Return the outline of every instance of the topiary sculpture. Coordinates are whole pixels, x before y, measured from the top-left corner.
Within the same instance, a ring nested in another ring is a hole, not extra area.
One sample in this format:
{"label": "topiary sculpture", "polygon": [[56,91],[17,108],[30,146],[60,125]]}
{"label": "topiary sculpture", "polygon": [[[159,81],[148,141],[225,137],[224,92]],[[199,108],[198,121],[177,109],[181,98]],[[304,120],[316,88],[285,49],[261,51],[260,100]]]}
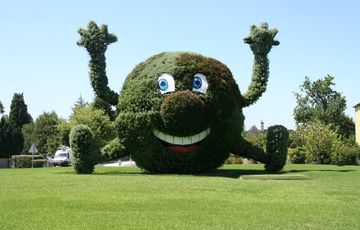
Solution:
{"label": "topiary sculpture", "polygon": [[[252,81],[245,95],[241,94],[230,70],[223,64],[215,59],[188,52],[164,52],[154,56],[136,66],[126,79],[118,101],[118,108],[119,113],[116,120],[118,135],[118,142],[106,147],[102,150],[120,156],[115,153],[117,148],[123,153],[130,153],[138,166],[151,172],[190,173],[200,173],[219,167],[231,153],[251,158],[264,163],[267,171],[280,171],[286,162],[288,133],[284,126],[275,126],[268,129],[267,152],[243,139],[244,119],[242,109],[256,102],[265,90],[269,74],[269,62],[267,56],[273,46],[280,43],[273,39],[277,33],[276,29],[269,30],[266,22],[258,27],[252,25],[250,36],[243,40],[250,45],[254,58]],[[125,150],[118,146],[125,146]]]}
{"label": "topiary sculpture", "polygon": [[73,156],[72,163],[75,170],[77,174],[89,174],[93,172],[96,161],[97,154],[93,144],[94,142],[93,138],[93,134],[91,130],[88,126],[84,125],[76,125],[71,131],[69,137],[70,141],[70,145],[73,152]]}

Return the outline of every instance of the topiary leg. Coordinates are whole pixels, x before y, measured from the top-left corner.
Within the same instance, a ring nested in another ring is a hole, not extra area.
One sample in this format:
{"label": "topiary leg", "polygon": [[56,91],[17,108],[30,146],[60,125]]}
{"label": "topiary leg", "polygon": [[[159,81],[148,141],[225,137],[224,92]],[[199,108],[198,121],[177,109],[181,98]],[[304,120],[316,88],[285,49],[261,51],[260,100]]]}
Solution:
{"label": "topiary leg", "polygon": [[287,156],[287,151],[289,134],[287,129],[284,126],[278,125],[274,126],[272,126],[268,128],[267,135],[267,141],[266,145],[267,157],[265,164],[265,170],[273,172],[282,170],[286,162]]}
{"label": "topiary leg", "polygon": [[286,162],[287,154],[288,136],[288,131],[285,127],[280,125],[275,125],[277,126],[272,126],[268,128],[267,135],[266,152],[258,146],[254,145],[248,141],[244,139],[242,139],[236,149],[232,153],[237,155],[255,160],[261,162],[265,164],[265,169],[271,172],[280,171],[284,166]]}

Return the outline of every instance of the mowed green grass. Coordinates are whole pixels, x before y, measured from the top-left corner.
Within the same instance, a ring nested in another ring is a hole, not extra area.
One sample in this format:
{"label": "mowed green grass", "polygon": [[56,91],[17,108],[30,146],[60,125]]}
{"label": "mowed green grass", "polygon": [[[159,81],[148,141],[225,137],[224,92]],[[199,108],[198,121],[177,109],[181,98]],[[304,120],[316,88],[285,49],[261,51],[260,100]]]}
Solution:
{"label": "mowed green grass", "polygon": [[[97,167],[93,175],[76,175],[72,168],[8,169],[0,169],[0,229],[360,229],[360,167],[356,166],[288,165],[283,170],[288,176],[280,179],[276,176],[263,177],[259,180],[250,175],[264,175],[263,165],[228,165],[215,172],[204,175],[159,175],[147,174],[135,167],[124,168],[114,167]],[[304,175],[304,179],[299,179],[291,174]]]}

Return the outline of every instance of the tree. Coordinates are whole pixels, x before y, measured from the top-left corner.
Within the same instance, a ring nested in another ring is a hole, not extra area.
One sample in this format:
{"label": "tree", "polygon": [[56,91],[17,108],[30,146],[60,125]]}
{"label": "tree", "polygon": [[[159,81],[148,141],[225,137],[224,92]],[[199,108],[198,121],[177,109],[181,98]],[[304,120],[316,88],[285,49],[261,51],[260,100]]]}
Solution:
{"label": "tree", "polygon": [[2,116],[0,120],[0,158],[6,158],[12,155],[13,155],[21,153],[23,146],[23,136],[22,136],[20,128],[15,126],[15,125],[10,122],[8,116]]}
{"label": "tree", "polygon": [[88,104],[81,95],[80,95],[78,99],[76,101],[73,107],[72,108],[73,113],[75,111],[79,108],[82,108],[87,106]]}
{"label": "tree", "polygon": [[57,125],[59,124],[60,120],[55,112],[54,111],[49,113],[45,112],[38,117],[35,122],[34,127],[34,135],[38,150],[41,153],[54,153],[57,149],[61,143],[57,129]]}
{"label": "tree", "polygon": [[87,126],[91,129],[94,136],[94,148],[99,149],[103,147],[112,140],[116,137],[116,133],[114,123],[110,121],[110,119],[103,110],[97,109],[92,105],[82,107],[78,107],[70,117],[70,127],[74,127],[78,125],[83,124]]}
{"label": "tree", "polygon": [[107,25],[101,25],[99,28],[94,21],[90,21],[87,29],[80,28],[78,31],[81,37],[77,44],[84,47],[90,55],[90,60],[89,64],[90,72],[89,72],[91,84],[95,93],[95,107],[102,109],[112,118],[116,118],[113,110],[112,112],[111,106],[116,106],[118,99],[118,94],[111,90],[108,86],[108,79],[106,73],[106,61],[105,54],[108,45],[117,41],[117,37],[113,34],[108,33],[108,29]]}
{"label": "tree", "polygon": [[9,117],[9,121],[13,124],[21,129],[23,125],[29,123],[33,122],[33,120],[31,116],[28,112],[27,110],[27,106],[24,101],[24,98],[23,93],[15,93],[12,100],[10,110]]}
{"label": "tree", "polygon": [[23,125],[23,126],[21,130],[22,134],[22,135],[24,139],[23,149],[23,153],[28,153],[29,150],[32,144],[33,144],[37,141],[35,141],[34,128],[34,123],[30,123]]}
{"label": "tree", "polygon": [[0,102],[0,114],[4,113],[4,107],[1,101]]}
{"label": "tree", "polygon": [[331,155],[335,152],[342,146],[341,140],[336,132],[332,130],[331,125],[327,125],[317,120],[314,121],[308,126],[303,130],[304,146],[309,153],[310,161],[314,163],[321,164],[331,164]]}
{"label": "tree", "polygon": [[27,106],[24,101],[24,97],[22,93],[15,93],[12,100],[10,110],[9,117],[5,117],[3,121],[2,130],[3,137],[2,138],[3,147],[9,156],[10,155],[18,154],[22,153],[24,144],[24,139],[23,135],[21,131],[22,128],[25,124],[32,123],[32,119],[31,115],[27,112]]}
{"label": "tree", "polygon": [[329,75],[314,82],[311,82],[308,77],[305,77],[305,81],[300,87],[300,93],[294,93],[297,101],[297,105],[294,110],[294,118],[297,124],[301,126],[306,126],[313,121],[318,120],[325,124],[329,124],[333,130],[338,129],[339,134],[340,134],[347,138],[355,132],[355,124],[350,118],[345,115],[346,103],[345,97],[340,93],[332,89],[334,77]]}

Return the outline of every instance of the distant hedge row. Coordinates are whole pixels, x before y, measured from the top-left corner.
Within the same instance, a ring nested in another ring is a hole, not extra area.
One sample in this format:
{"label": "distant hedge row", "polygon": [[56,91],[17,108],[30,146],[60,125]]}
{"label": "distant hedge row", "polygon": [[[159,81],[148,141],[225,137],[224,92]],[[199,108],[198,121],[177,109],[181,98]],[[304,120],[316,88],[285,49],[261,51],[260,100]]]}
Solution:
{"label": "distant hedge row", "polygon": [[42,155],[13,155],[12,158],[12,165],[16,168],[29,168],[33,167],[36,168],[40,168],[44,166],[44,165],[47,161],[48,160],[44,159]]}

